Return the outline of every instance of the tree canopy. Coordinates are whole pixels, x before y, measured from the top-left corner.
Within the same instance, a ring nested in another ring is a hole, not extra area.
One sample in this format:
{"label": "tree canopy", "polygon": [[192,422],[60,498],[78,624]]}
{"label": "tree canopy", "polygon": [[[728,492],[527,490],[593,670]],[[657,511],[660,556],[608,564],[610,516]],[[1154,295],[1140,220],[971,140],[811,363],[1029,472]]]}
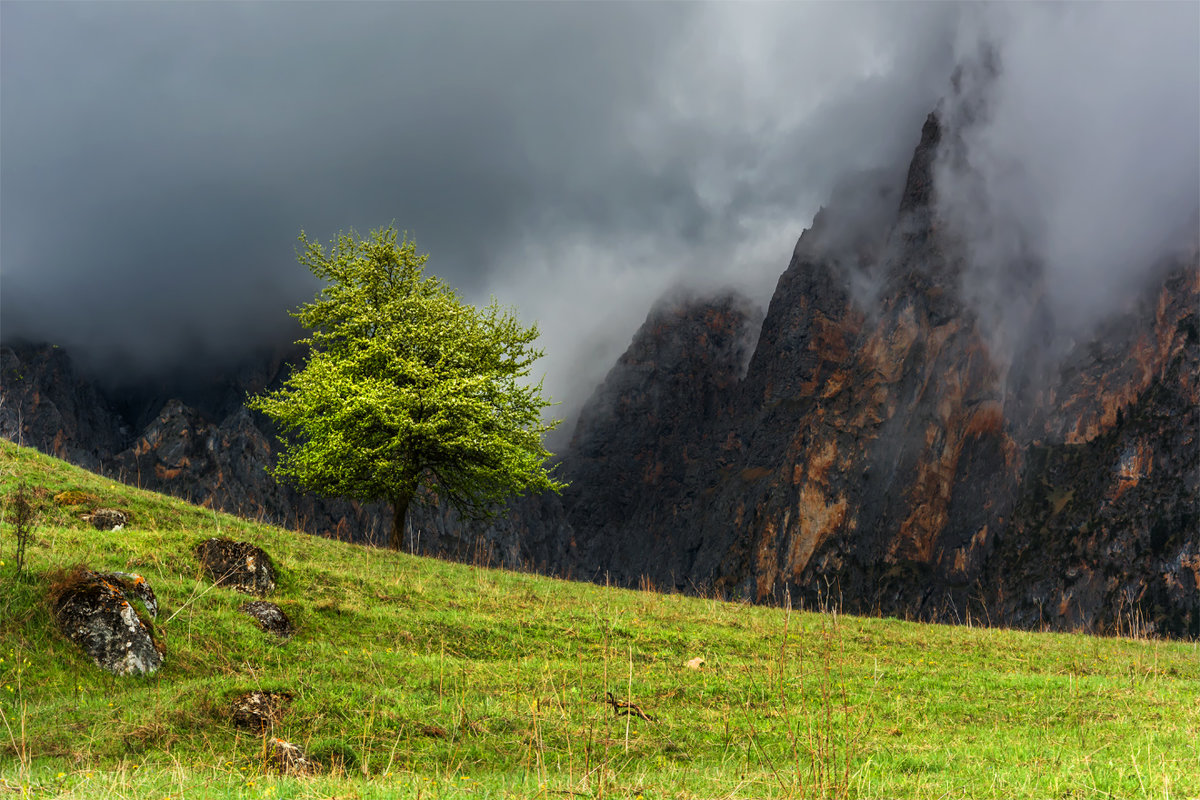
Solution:
{"label": "tree canopy", "polygon": [[277,390],[251,398],[249,405],[278,423],[284,448],[272,474],[301,488],[325,495],[391,503],[395,515],[388,546],[399,550],[409,506],[415,497],[442,497],[467,517],[489,516],[500,503],[513,494],[563,488],[551,475],[542,438],[558,421],[543,422],[542,413],[548,406],[540,384],[527,382],[532,364],[540,357],[537,325],[523,326],[513,312],[494,301],[480,309],[467,304],[443,281],[423,273],[428,254],[418,254],[414,243],[390,226],[362,239],[353,232],[340,234],[327,250],[301,232],[299,261],[327,284],[313,300],[292,313],[309,332],[307,358]]}

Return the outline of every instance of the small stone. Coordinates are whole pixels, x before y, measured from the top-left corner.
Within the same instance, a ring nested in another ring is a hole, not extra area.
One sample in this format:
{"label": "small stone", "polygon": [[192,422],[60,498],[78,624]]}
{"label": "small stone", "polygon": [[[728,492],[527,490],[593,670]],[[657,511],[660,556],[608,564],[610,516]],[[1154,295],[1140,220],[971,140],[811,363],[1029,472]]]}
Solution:
{"label": "small stone", "polygon": [[294,628],[290,620],[282,609],[275,604],[267,601],[250,601],[240,606],[238,610],[254,618],[263,630],[286,639],[294,634]]}
{"label": "small stone", "polygon": [[695,670],[701,670],[706,663],[704,657],[696,657],[686,662],[685,666],[690,669]]}

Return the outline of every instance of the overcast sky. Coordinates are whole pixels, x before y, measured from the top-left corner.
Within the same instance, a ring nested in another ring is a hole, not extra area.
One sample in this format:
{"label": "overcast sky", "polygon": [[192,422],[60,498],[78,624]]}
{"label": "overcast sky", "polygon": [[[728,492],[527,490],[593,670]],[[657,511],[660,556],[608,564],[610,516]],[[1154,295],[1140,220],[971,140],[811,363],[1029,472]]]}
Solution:
{"label": "overcast sky", "polygon": [[[1017,130],[1015,153],[979,134],[974,145],[1002,165],[1031,156],[1041,178],[1063,152],[1077,155],[1067,173],[1050,171],[1054,185],[1098,168],[1102,177],[1081,192],[1117,191],[1122,174],[1147,189],[1139,220],[1196,196],[1200,142],[1200,4],[1069,6],[915,4],[385,3],[6,3],[0,4],[0,334],[51,340],[98,364],[119,354],[131,370],[187,361],[201,354],[220,360],[291,334],[286,310],[311,297],[317,286],[293,256],[298,231],[327,240],[340,229],[368,230],[394,222],[432,255],[428,267],[478,303],[493,295],[544,328],[546,386],[569,414],[611,365],[659,294],[678,282],[737,285],[765,305],[798,237],[841,177],[871,168],[905,169],[925,116],[945,91],[953,64],[982,37],[996,39],[1011,83],[1003,86],[995,131]],[[1076,240],[1088,226],[1069,218],[1070,235],[1046,248],[1085,270]],[[1041,114],[1056,117],[1049,136],[1039,136]],[[1113,184],[1104,162],[1121,166]],[[1108,225],[1121,203],[1103,208]]]}

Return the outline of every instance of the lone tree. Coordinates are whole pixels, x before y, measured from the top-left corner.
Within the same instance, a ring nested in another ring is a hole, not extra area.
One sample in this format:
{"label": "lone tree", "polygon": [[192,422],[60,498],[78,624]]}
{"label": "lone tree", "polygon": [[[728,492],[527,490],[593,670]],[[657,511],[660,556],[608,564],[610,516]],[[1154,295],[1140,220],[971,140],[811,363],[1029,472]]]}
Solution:
{"label": "lone tree", "polygon": [[297,343],[310,346],[305,363],[291,374],[280,389],[251,398],[249,404],[279,424],[283,449],[273,475],[323,495],[390,503],[395,514],[388,547],[400,549],[409,505],[417,496],[446,498],[464,517],[487,517],[508,495],[563,488],[549,473],[542,435],[559,423],[542,423],[542,411],[549,405],[540,386],[524,381],[542,351],[533,347],[539,329],[525,326],[494,300],[482,309],[464,303],[450,286],[423,271],[429,255],[418,255],[414,244],[391,226],[362,239],[353,232],[339,235],[328,251],[301,232],[299,260],[328,285],[293,314],[311,334]]}

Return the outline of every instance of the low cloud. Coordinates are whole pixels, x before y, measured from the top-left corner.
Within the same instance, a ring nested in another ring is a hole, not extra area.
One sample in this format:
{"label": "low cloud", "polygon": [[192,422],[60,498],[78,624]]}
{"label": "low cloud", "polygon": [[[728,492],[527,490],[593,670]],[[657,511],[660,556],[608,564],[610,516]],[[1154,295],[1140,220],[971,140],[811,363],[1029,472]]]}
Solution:
{"label": "low cloud", "polygon": [[959,34],[956,60],[964,65],[956,92],[942,110],[952,134],[937,177],[941,214],[967,242],[969,258],[964,288],[996,336],[1012,339],[1029,302],[1034,278],[1044,282],[1045,298],[1056,324],[1066,333],[1078,335],[1125,304],[1160,262],[1193,246],[1200,231],[1200,5],[1178,3],[981,6],[965,19]]}
{"label": "low cloud", "polygon": [[[478,303],[493,295],[544,328],[546,388],[569,417],[615,360],[659,294],[673,285],[737,287],[765,306],[800,233],[848,175],[904,170],[926,115],[944,94],[953,65],[983,37],[996,42],[1004,65],[989,123],[968,134],[987,187],[980,202],[1015,218],[1048,268],[1053,292],[1088,309],[1100,303],[1068,290],[1095,269],[1115,280],[1085,287],[1104,296],[1187,215],[1196,184],[1195,5],[963,6],[948,4],[12,4],[6,5],[0,36],[0,204],[4,212],[0,252],[0,335],[54,340],[96,364],[119,360],[124,370],[152,372],[203,356],[214,366],[295,336],[286,310],[311,297],[317,286],[293,258],[299,229],[324,240],[351,226],[362,232],[394,222],[432,255],[428,267]],[[1022,164],[1029,176],[1012,187],[1010,164]]]}

